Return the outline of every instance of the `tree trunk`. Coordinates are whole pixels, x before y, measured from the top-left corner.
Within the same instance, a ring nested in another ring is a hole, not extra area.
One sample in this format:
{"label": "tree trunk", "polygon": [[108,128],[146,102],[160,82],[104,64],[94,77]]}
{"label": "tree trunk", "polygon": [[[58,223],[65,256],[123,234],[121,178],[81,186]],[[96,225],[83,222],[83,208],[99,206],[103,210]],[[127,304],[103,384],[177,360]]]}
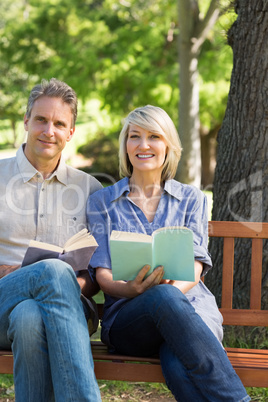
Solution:
{"label": "tree trunk", "polygon": [[17,138],[16,125],[16,121],[12,119],[11,120],[11,124],[13,136],[13,139],[12,144],[15,149],[17,146]]}
{"label": "tree trunk", "polygon": [[199,95],[198,72],[198,54],[193,53],[191,42],[191,38],[184,35],[182,30],[180,37],[179,47],[180,81],[180,98],[181,100],[179,104],[179,132],[183,148],[182,156],[179,167],[179,180],[184,182],[193,184],[199,187],[201,182],[201,155],[200,150],[201,148],[199,130],[200,130],[199,111]]}
{"label": "tree trunk", "polygon": [[200,19],[199,9],[197,0],[178,0],[179,26],[180,30],[179,43],[180,84],[179,123],[179,133],[181,140],[183,149],[181,161],[180,161],[176,178],[180,181],[200,187],[201,181],[201,153],[200,132],[199,109],[198,61],[200,50],[208,32],[216,22],[219,15],[219,12],[217,0],[211,0],[207,13],[204,19]]}
{"label": "tree trunk", "polygon": [[[268,55],[267,51],[268,35],[268,0],[237,0],[235,4],[238,17],[229,32],[228,37],[229,43],[233,49],[233,56],[234,62],[229,95],[225,117],[218,135],[218,149],[214,183],[212,220],[224,220],[245,221],[245,226],[248,221],[267,221],[268,217],[268,118]],[[238,308],[247,308],[249,303],[249,288],[250,274],[249,270],[250,252],[250,246],[248,240],[244,240],[237,244],[235,256],[234,296],[233,305]],[[215,295],[220,305],[220,278],[222,255],[221,247],[218,240],[210,240],[210,250],[215,266],[206,278],[206,283]],[[262,307],[268,309],[268,252],[264,252],[263,269]]]}
{"label": "tree trunk", "polygon": [[201,181],[203,190],[211,191],[213,187],[214,174],[215,170],[216,162],[216,156],[217,148],[216,139],[220,126],[217,126],[207,133],[202,132],[202,127],[200,131],[201,145],[201,162],[202,166],[201,173]]}

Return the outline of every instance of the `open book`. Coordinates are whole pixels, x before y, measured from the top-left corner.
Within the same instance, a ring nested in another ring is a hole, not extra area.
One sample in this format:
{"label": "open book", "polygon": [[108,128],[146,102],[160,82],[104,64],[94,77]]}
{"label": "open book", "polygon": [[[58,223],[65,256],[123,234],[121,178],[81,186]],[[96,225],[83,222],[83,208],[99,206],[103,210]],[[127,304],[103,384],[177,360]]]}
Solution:
{"label": "open book", "polygon": [[23,260],[22,266],[26,266],[41,260],[53,258],[57,258],[69,264],[73,267],[74,271],[87,270],[89,262],[92,256],[98,245],[94,237],[90,234],[86,228],[84,228],[69,239],[65,244],[63,248],[47,243],[31,240]]}
{"label": "open book", "polygon": [[139,271],[144,265],[149,264],[151,268],[148,275],[159,265],[163,265],[164,269],[164,279],[187,281],[195,281],[194,264],[193,234],[190,229],[183,227],[166,227],[155,230],[151,236],[139,233],[116,231],[112,231],[110,238],[110,247],[112,268],[113,280],[133,280]]}

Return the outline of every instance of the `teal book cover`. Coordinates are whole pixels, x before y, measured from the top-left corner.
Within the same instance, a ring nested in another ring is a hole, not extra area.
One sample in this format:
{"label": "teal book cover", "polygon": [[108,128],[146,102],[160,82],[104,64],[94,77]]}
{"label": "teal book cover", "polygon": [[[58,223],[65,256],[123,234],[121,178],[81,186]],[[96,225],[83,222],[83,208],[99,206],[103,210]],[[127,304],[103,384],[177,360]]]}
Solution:
{"label": "teal book cover", "polygon": [[110,246],[113,280],[133,280],[139,271],[144,265],[149,264],[151,268],[148,275],[159,265],[163,265],[164,269],[164,279],[186,281],[194,282],[195,278],[194,265],[193,234],[190,229],[183,227],[164,227],[153,232],[152,236],[139,233],[116,231],[112,231],[110,238]]}

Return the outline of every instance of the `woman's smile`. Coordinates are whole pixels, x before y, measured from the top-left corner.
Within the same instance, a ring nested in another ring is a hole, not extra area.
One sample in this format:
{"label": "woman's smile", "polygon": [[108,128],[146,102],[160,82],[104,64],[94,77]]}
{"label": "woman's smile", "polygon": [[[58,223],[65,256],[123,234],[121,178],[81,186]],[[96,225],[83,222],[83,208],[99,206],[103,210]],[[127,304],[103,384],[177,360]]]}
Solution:
{"label": "woman's smile", "polygon": [[161,134],[155,133],[133,124],[130,124],[126,146],[129,159],[134,171],[136,169],[140,170],[153,171],[157,170],[161,171],[164,163],[167,151],[167,146],[165,138]]}

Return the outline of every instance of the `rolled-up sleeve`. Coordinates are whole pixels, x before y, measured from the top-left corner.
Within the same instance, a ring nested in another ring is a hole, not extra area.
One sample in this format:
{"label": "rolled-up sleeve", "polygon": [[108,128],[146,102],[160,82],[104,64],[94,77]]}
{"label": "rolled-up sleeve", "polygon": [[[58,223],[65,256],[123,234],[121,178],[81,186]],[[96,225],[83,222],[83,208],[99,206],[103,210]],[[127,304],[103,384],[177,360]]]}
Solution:
{"label": "rolled-up sleeve", "polygon": [[89,230],[95,238],[98,244],[98,246],[91,259],[90,264],[92,268],[102,267],[111,269],[111,262],[109,248],[110,224],[109,213],[108,215],[107,205],[105,205],[105,192],[102,190],[95,193],[89,197],[87,204],[87,214],[88,228]]}
{"label": "rolled-up sleeve", "polygon": [[205,275],[212,267],[212,262],[211,257],[208,251],[208,220],[207,213],[208,209],[206,196],[200,191],[198,194],[195,205],[192,211],[189,215],[189,221],[187,225],[193,231],[194,243],[194,255],[195,259],[203,263],[203,270],[202,275]]}

